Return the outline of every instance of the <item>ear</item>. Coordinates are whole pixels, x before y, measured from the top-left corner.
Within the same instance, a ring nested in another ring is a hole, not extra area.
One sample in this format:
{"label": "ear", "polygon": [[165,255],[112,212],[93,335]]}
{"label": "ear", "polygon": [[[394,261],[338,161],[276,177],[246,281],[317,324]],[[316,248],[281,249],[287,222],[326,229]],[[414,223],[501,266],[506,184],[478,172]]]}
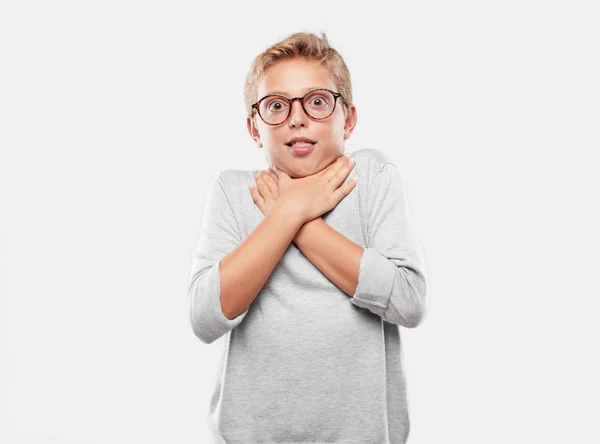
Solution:
{"label": "ear", "polygon": [[356,105],[351,104],[346,107],[347,111],[345,119],[344,128],[344,140],[349,139],[356,126],[358,118],[357,114]]}
{"label": "ear", "polygon": [[259,148],[262,148],[262,143],[253,115],[253,117],[247,117],[247,128],[248,132]]}

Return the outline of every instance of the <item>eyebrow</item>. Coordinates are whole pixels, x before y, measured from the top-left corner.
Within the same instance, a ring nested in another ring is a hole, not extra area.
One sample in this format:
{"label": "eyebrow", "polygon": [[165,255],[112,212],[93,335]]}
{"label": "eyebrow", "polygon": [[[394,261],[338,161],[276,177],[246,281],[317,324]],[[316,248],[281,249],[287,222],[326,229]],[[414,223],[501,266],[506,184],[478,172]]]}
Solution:
{"label": "eyebrow", "polygon": [[[329,89],[329,88],[321,86],[313,86],[306,88],[302,91],[305,93],[315,89]],[[265,94],[264,96],[276,94],[284,95],[289,97],[288,93],[283,91],[273,91]]]}

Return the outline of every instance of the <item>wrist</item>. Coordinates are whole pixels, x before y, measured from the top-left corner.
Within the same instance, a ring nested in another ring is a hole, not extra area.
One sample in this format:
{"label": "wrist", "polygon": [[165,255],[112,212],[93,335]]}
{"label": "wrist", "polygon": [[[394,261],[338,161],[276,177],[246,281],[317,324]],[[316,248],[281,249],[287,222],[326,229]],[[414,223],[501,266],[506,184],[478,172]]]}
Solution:
{"label": "wrist", "polygon": [[293,240],[297,246],[305,239],[312,227],[322,222],[323,220],[321,216],[317,217],[317,218],[304,222],[298,230]]}
{"label": "wrist", "polygon": [[300,229],[304,224],[306,220],[303,214],[299,211],[298,207],[288,202],[284,201],[277,201],[275,205],[277,207],[277,211],[285,216],[289,220],[293,221]]}

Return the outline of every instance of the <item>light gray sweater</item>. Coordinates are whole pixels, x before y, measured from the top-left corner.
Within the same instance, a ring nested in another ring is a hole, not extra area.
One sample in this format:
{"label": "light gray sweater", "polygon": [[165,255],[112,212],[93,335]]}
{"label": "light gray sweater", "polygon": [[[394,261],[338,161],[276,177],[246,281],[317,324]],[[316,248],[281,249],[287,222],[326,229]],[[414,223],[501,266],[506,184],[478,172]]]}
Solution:
{"label": "light gray sweater", "polygon": [[377,149],[363,149],[353,153],[356,163],[353,169],[359,178],[356,187],[330,211],[321,216],[325,222],[350,240],[364,248],[355,295],[351,298],[325,276],[292,242],[248,309],[231,321],[221,312],[219,262],[256,228],[264,217],[253,200],[247,185],[255,183],[254,170],[224,170],[214,177],[206,194],[199,240],[193,252],[188,295],[191,325],[196,336],[206,345],[222,337],[223,351],[213,392],[205,417],[214,443],[291,443],[400,444],[406,442],[410,427],[399,325],[410,329],[421,322],[427,309],[426,286],[426,259],[402,180],[395,165]]}

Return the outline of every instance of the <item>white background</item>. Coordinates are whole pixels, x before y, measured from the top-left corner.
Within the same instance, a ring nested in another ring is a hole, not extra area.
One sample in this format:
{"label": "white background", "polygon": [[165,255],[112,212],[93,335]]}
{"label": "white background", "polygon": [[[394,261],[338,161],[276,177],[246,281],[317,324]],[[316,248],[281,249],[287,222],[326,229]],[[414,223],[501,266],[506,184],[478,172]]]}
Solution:
{"label": "white background", "polygon": [[0,442],[5,443],[204,443],[207,439],[203,416],[208,406],[220,346],[202,344],[191,331],[186,303],[187,280],[207,185],[219,170],[267,168],[264,152],[256,147],[246,130],[242,87],[253,57],[295,31],[324,32],[350,68],[359,123],[346,146],[348,151],[375,147],[393,158],[404,178],[428,259],[430,310],[420,327],[402,329],[411,421],[410,444],[449,443],[598,443],[599,354],[598,213],[600,122],[599,15],[593,1],[520,1],[304,2],[101,1],[3,1],[0,7]]}

